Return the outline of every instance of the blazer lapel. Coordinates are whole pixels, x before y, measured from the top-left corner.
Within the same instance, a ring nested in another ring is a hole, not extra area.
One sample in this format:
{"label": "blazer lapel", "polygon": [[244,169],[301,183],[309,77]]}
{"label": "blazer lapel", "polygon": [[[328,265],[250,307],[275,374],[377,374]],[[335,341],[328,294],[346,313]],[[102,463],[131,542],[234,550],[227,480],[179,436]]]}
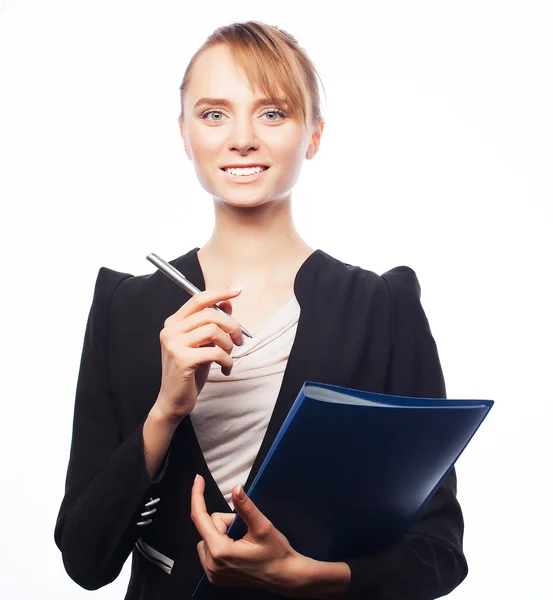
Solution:
{"label": "blazer lapel", "polygon": [[[261,445],[244,487],[247,493],[254,480],[291,407],[305,381],[323,381],[325,377],[321,370],[321,361],[317,360],[316,343],[313,342],[313,335],[318,330],[316,301],[321,296],[314,291],[320,283],[321,271],[318,267],[324,260],[325,253],[317,249],[303,263],[297,273],[294,283],[294,292],[301,309],[296,335],[292,346],[275,406]],[[191,419],[187,417],[179,426],[175,435],[185,437],[189,461],[198,467],[198,472],[204,477],[206,484],[205,492],[206,502],[211,511],[229,512],[229,507],[210,471],[198,441]],[[179,270],[200,290],[205,290],[205,280],[197,255],[199,248],[195,248],[185,255],[169,262]],[[182,289],[183,294],[190,294]]]}
{"label": "blazer lapel", "polygon": [[318,284],[318,266],[324,260],[322,251],[318,249],[303,262],[297,273],[294,283],[294,293],[300,306],[300,316],[298,321],[296,335],[292,346],[275,406],[258,453],[255,459],[244,487],[245,491],[248,492],[268,453],[301,388],[306,380],[320,381],[322,376],[320,371],[321,363],[313,359],[314,355],[312,348],[314,344],[314,336],[317,330],[317,300],[318,296],[315,292]]}

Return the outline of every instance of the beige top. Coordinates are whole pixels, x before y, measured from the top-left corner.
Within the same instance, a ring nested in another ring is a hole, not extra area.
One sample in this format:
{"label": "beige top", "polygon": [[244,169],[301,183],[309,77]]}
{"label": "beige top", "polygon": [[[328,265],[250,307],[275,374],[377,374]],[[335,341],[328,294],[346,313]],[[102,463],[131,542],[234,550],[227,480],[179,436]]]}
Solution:
{"label": "beige top", "polygon": [[262,442],[279,393],[286,366],[295,337],[301,308],[295,296],[259,328],[251,333],[253,338],[244,337],[244,346],[234,346],[231,355],[234,359],[234,365],[230,376],[222,375],[220,364],[212,363],[207,381],[198,398],[196,406],[189,415],[207,464],[215,480],[231,509],[234,509],[231,497],[233,486],[245,483]]}

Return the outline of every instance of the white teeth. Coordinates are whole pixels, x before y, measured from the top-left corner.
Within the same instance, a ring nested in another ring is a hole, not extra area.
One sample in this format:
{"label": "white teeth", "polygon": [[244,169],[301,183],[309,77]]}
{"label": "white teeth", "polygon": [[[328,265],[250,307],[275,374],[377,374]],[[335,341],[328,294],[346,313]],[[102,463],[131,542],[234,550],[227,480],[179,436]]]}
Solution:
{"label": "white teeth", "polygon": [[225,168],[224,170],[229,173],[235,175],[249,175],[263,171],[265,167],[253,167],[249,168]]}

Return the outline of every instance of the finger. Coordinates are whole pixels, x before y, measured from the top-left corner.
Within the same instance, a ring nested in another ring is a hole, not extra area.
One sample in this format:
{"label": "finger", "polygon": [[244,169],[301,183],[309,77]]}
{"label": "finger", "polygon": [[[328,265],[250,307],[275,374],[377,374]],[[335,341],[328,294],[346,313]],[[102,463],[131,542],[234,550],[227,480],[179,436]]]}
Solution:
{"label": "finger", "polygon": [[225,369],[232,369],[235,360],[227,353],[219,347],[201,347],[192,349],[186,347],[183,352],[183,356],[187,361],[188,369],[195,370],[201,365],[208,363],[215,362]]}
{"label": "finger", "polygon": [[203,569],[206,570],[207,550],[207,548],[204,539],[197,544],[197,550],[200,561]]}
{"label": "finger", "polygon": [[[196,348],[210,346],[217,346],[224,350],[227,354],[231,353],[234,347],[234,343],[230,336],[220,328],[218,324],[211,322],[205,324],[192,329],[189,323],[184,327],[190,331],[183,331],[183,337],[179,339],[179,344],[181,340],[183,345],[192,348]],[[237,326],[232,328],[237,331],[240,328]]]}
{"label": "finger", "polygon": [[225,534],[227,533],[229,527],[234,520],[235,519],[235,515],[231,513],[222,513],[216,512],[211,515],[214,523],[220,533]]}
{"label": "finger", "polygon": [[[240,325],[231,315],[232,310],[227,310],[229,316],[211,307],[206,307],[180,320],[175,319],[173,315],[166,319],[164,326],[164,330],[170,329],[172,331],[183,333],[194,332],[197,330],[201,330],[202,326],[215,325],[218,329],[218,335],[226,336],[227,343],[233,343],[240,346],[244,344],[244,340]],[[227,303],[223,303],[222,309],[226,310]],[[210,339],[205,342],[214,345]]]}
{"label": "finger", "polygon": [[186,332],[206,324],[213,323],[217,325],[221,330],[230,336],[236,345],[242,345],[244,340],[240,325],[231,315],[233,309],[227,310],[227,303],[221,303],[223,308],[229,315],[224,314],[212,307],[207,307],[183,320],[174,322],[173,325],[178,328],[178,331]]}
{"label": "finger", "polygon": [[[230,299],[226,299],[220,301],[216,303],[216,305],[223,309],[225,312],[232,313],[232,303]],[[213,307],[207,307],[207,308],[203,310],[210,310],[215,308]],[[221,314],[220,311],[217,311],[218,314]]]}
{"label": "finger", "polygon": [[235,486],[232,491],[234,508],[239,515],[248,527],[248,534],[258,539],[265,537],[274,529],[272,522],[262,513],[248,496],[244,493],[243,498],[240,498],[240,491],[243,490],[242,486]]}
{"label": "finger", "polygon": [[207,511],[204,497],[205,481],[201,475],[198,475],[192,487],[191,498],[191,517],[199,533],[210,549],[219,548],[222,540],[227,539],[226,535],[219,532],[212,519]]}
{"label": "finger", "polygon": [[235,297],[240,294],[241,289],[232,290],[229,288],[211,288],[195,294],[186,302],[172,315],[168,317],[171,321],[184,319],[194,313],[218,303],[224,300]]}
{"label": "finger", "polygon": [[213,522],[215,525],[220,534],[226,534],[227,528],[227,527],[224,521],[218,516],[217,517],[217,513],[215,513],[211,515]]}

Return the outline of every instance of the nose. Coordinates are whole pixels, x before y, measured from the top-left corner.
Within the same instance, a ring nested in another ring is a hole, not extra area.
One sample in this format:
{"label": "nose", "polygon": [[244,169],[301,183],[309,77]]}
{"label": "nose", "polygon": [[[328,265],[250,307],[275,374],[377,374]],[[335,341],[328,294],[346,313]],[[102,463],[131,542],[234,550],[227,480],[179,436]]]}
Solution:
{"label": "nose", "polygon": [[236,119],[234,125],[231,130],[229,141],[229,149],[233,150],[237,150],[242,154],[244,154],[251,150],[259,149],[259,138],[253,124],[249,118],[246,117],[242,119]]}

